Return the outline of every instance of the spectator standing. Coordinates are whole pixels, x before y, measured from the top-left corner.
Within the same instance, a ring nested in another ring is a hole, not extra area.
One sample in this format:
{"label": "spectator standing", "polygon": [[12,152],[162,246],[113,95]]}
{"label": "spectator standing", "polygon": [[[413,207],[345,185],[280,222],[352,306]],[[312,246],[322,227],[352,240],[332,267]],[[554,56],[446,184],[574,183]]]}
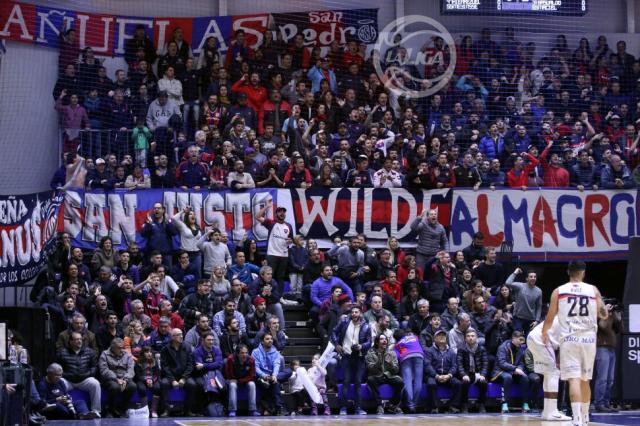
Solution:
{"label": "spectator standing", "polygon": [[188,254],[189,263],[196,271],[200,271],[202,268],[202,260],[201,253],[198,246],[198,242],[202,235],[195,212],[191,210],[191,206],[186,206],[182,211],[174,215],[171,222],[180,235],[180,249]]}
{"label": "spectator standing", "polygon": [[172,263],[173,237],[177,233],[174,226],[170,223],[166,216],[166,212],[164,206],[160,203],[155,203],[153,207],[153,214],[147,216],[147,220],[141,231],[141,235],[147,240],[146,251],[149,255],[154,251],[158,251],[162,256],[162,263],[171,268]]}
{"label": "spectator standing", "polygon": [[515,281],[516,276],[522,273],[522,269],[518,268],[507,278],[506,284],[516,292],[515,299],[515,305],[513,322],[515,330],[522,331],[526,337],[530,331],[542,320],[542,292],[540,288],[536,286],[537,278],[537,274],[531,270],[527,274],[526,283],[518,282]]}
{"label": "spectator standing", "polygon": [[222,236],[221,231],[217,229],[208,229],[199,239],[197,246],[203,254],[203,278],[210,278],[216,266],[221,266],[227,269],[231,264],[231,255],[228,246],[221,242]]}
{"label": "spectator standing", "polygon": [[619,334],[623,333],[623,329],[622,316],[620,311],[614,309],[613,305],[607,303],[606,307],[609,312],[608,319],[598,319],[597,343],[595,365],[594,403],[596,412],[609,413],[618,411],[611,406],[611,394],[615,377],[616,361],[616,353],[617,339]]}
{"label": "spectator standing", "polygon": [[416,259],[417,267],[424,271],[427,264],[430,259],[436,256],[439,251],[447,249],[448,243],[445,228],[438,221],[438,214],[436,210],[429,210],[425,209],[420,216],[415,218],[411,225],[411,229],[418,234],[418,241],[416,249]]}
{"label": "spectator standing", "polygon": [[287,209],[280,206],[275,209],[275,220],[266,218],[266,214],[268,210],[273,210],[273,199],[268,199],[265,206],[260,209],[255,215],[255,219],[269,230],[269,234],[267,244],[267,263],[273,270],[273,274],[279,286],[277,290],[279,294],[282,294],[284,289],[284,282],[287,278],[287,270],[289,259],[289,246],[292,242],[293,232],[293,228],[290,223],[285,221]]}
{"label": "spectator standing", "polygon": [[600,186],[601,188],[610,189],[629,189],[635,187],[635,182],[628,167],[623,162],[621,158],[618,154],[612,154],[609,161],[609,165],[604,166],[601,173]]}
{"label": "spectator standing", "polygon": [[395,333],[396,342],[394,349],[398,360],[403,384],[404,382],[404,390],[406,405],[410,414],[415,413],[422,389],[423,381],[423,372],[425,360],[425,356],[417,336],[410,331],[401,330]]}
{"label": "spectator standing", "polygon": [[346,410],[347,400],[351,385],[354,384],[355,404],[355,413],[359,415],[364,415],[367,413],[361,408],[360,391],[360,386],[366,366],[364,356],[371,346],[371,332],[368,325],[362,318],[362,311],[358,306],[351,307],[350,316],[341,319],[332,332],[331,337],[331,342],[334,346],[336,351],[341,357],[341,367],[344,373],[344,377],[339,398],[340,404],[340,415],[344,416],[347,414]]}
{"label": "spectator standing", "polygon": [[499,286],[504,283],[505,272],[502,263],[496,261],[497,257],[496,249],[493,247],[486,247],[486,253],[485,260],[478,265],[474,270],[474,277],[482,281],[485,286],[490,289],[492,294],[494,294],[499,290]]}

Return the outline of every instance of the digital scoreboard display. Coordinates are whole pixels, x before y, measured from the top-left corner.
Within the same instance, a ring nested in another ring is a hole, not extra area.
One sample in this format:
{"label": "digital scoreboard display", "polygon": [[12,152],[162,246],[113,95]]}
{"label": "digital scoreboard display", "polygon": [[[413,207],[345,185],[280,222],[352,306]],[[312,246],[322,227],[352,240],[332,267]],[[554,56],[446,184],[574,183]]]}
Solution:
{"label": "digital scoreboard display", "polygon": [[467,14],[474,15],[534,15],[538,14],[549,15],[576,16],[584,16],[587,12],[587,0],[441,0],[441,15],[462,15]]}

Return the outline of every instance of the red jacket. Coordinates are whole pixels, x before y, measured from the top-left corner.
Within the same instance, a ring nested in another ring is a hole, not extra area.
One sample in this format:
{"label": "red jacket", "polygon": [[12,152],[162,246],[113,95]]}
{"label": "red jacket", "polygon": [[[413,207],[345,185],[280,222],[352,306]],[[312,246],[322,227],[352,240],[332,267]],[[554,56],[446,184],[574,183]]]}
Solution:
{"label": "red jacket", "polygon": [[400,282],[396,280],[395,286],[386,279],[381,282],[382,286],[384,292],[391,296],[398,304],[402,297],[402,287]]}
{"label": "red jacket", "polygon": [[239,80],[233,84],[231,88],[233,92],[240,93],[246,93],[248,100],[248,105],[255,110],[256,114],[261,111],[263,105],[267,99],[267,92],[266,88],[261,86],[255,87],[249,84],[246,84],[243,80]]}
{"label": "red jacket", "polygon": [[[258,134],[264,134],[264,126],[265,118],[267,122],[273,122],[275,115],[275,103],[270,100],[265,101],[262,106],[262,107],[258,113]],[[281,100],[279,109],[280,113],[280,128],[274,126],[274,132],[279,132],[281,129],[284,122],[291,114],[291,107],[289,103],[285,100]]]}
{"label": "red jacket", "polygon": [[539,164],[539,160],[530,154],[526,153],[528,160],[529,158],[530,163],[524,166],[523,170],[521,171],[520,175],[516,175],[514,169],[509,170],[507,174],[507,183],[509,187],[515,188],[528,187],[528,176],[535,168]]}
{"label": "red jacket", "polygon": [[239,366],[239,370],[245,374],[242,377],[237,370],[234,361],[234,355],[229,355],[226,359],[224,363],[224,377],[228,380],[237,380],[238,384],[246,384],[252,381],[256,378],[255,367],[255,361],[253,357],[249,355],[247,362],[248,365],[243,366]]}
{"label": "red jacket", "polygon": [[549,152],[549,146],[540,154],[540,161],[541,161],[544,174],[543,178],[544,180],[543,187],[569,187],[570,179],[569,172],[563,167],[557,167],[553,166],[547,161],[547,157]]}

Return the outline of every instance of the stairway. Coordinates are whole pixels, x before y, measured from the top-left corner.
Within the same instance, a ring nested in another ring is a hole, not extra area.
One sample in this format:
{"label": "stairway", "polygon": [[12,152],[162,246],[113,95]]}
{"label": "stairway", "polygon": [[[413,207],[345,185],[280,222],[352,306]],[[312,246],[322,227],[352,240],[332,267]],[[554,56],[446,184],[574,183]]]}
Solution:
{"label": "stairway", "polygon": [[301,306],[289,306],[285,305],[283,307],[286,324],[285,327],[285,332],[288,337],[287,345],[283,353],[287,367],[292,359],[299,359],[304,367],[309,368],[313,355],[322,351],[321,344],[321,340],[316,334],[312,324],[309,320],[307,307]]}

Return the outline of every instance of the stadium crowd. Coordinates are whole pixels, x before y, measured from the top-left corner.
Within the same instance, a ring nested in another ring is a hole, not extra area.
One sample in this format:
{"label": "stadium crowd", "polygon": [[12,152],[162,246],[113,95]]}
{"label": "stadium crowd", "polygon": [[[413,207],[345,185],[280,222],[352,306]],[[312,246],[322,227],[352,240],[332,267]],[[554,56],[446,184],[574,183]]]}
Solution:
{"label": "stadium crowd", "polygon": [[[295,397],[297,413],[310,401],[311,414],[329,413],[327,394],[341,383],[340,414],[345,414],[351,398],[356,414],[363,414],[359,386],[366,382],[379,412],[468,412],[470,386],[478,388],[477,411],[484,412],[488,383],[500,383],[505,389],[501,411],[509,412],[511,384],[520,386],[523,413],[539,404],[541,376],[533,371],[534,360],[524,345],[526,334],[542,320],[543,302],[535,271],[507,270],[479,232],[465,250],[449,254],[446,234],[434,211],[424,211],[410,226],[419,235],[415,249],[403,250],[393,236],[383,250],[369,248],[364,235],[340,240],[328,252],[290,231],[283,209],[268,204],[255,215],[270,231],[266,252],[250,239],[235,247],[218,229],[200,230],[189,207],[170,216],[158,202],[143,227],[144,251],[134,243],[117,251],[110,237],[104,237],[89,260],[64,232],[48,262],[48,283],[37,292],[36,300],[54,316],[58,335],[56,363],[50,365],[38,388],[49,417],[124,416],[136,391],[152,417],[171,415],[170,391],[185,390],[184,415],[235,415],[241,390],[247,393],[249,415],[287,414],[281,391],[284,384]],[[640,180],[637,121],[640,117],[640,65],[620,41],[612,51],[602,35],[593,50],[586,39],[571,53],[564,36],[557,36],[550,51],[534,64],[536,45],[519,41],[509,28],[502,43],[495,42],[488,28],[475,41],[468,35],[458,47],[455,77],[438,93],[419,99],[406,98],[396,87],[418,71],[406,61],[407,52],[400,38],[392,49],[365,57],[365,47],[350,39],[345,47],[334,42],[326,53],[319,48],[305,48],[301,33],[288,45],[267,31],[259,48],[249,48],[243,31],[237,31],[226,55],[219,54],[214,37],[195,58],[180,29],[174,30],[172,40],[160,50],[138,29],[126,47],[127,70],[118,70],[112,82],[89,47],[80,52],[72,29],[61,36],[60,76],[53,93],[64,131],[65,161],[52,180],[51,188],[129,189],[133,188],[240,189],[259,187],[403,187],[421,189],[458,187],[479,188],[576,187],[581,190],[635,188]],[[295,359],[285,364],[288,340],[283,305],[307,305],[311,326],[331,352],[316,355],[308,369]],[[595,399],[598,410],[609,410],[614,359],[597,367]],[[444,60],[420,71],[430,78],[444,72],[450,52],[437,37],[424,47],[427,54]],[[620,319],[599,330],[599,346],[606,350],[614,345]],[[73,387],[90,393],[90,407],[63,402]],[[375,60],[396,68],[387,88],[373,70]],[[389,404],[383,404],[378,388],[385,383],[395,389]],[[449,387],[453,396],[443,403],[436,390]],[[424,385],[429,389],[425,408],[420,396]]]}
{"label": "stadium crowd", "polygon": [[[399,37],[386,52],[373,51],[366,57],[366,47],[351,39],[344,47],[335,40],[327,50],[306,47],[301,33],[288,45],[267,30],[261,45],[252,49],[242,29],[236,32],[225,56],[218,52],[215,38],[209,38],[196,58],[178,27],[159,57],[141,26],[126,46],[127,69],[116,70],[113,82],[89,47],[80,52],[73,28],[61,34],[60,74],[53,92],[56,110],[60,112],[65,152],[69,152],[51,182],[52,188],[85,187],[93,189],[180,188],[242,189],[258,187],[404,187],[416,189],[461,187],[472,188],[527,187],[634,188],[640,179],[637,126],[640,118],[640,64],[620,40],[612,51],[603,35],[592,49],[586,37],[572,53],[563,34],[556,37],[549,52],[537,52],[535,43],[519,41],[511,28],[499,44],[486,28],[476,40],[466,35],[456,49],[455,73],[445,87],[430,96],[411,98],[403,88],[422,90],[447,69],[451,52],[438,37],[421,48],[431,64],[418,70]],[[375,73],[376,62],[388,70],[382,78]],[[424,77],[420,86],[408,77]]]}

